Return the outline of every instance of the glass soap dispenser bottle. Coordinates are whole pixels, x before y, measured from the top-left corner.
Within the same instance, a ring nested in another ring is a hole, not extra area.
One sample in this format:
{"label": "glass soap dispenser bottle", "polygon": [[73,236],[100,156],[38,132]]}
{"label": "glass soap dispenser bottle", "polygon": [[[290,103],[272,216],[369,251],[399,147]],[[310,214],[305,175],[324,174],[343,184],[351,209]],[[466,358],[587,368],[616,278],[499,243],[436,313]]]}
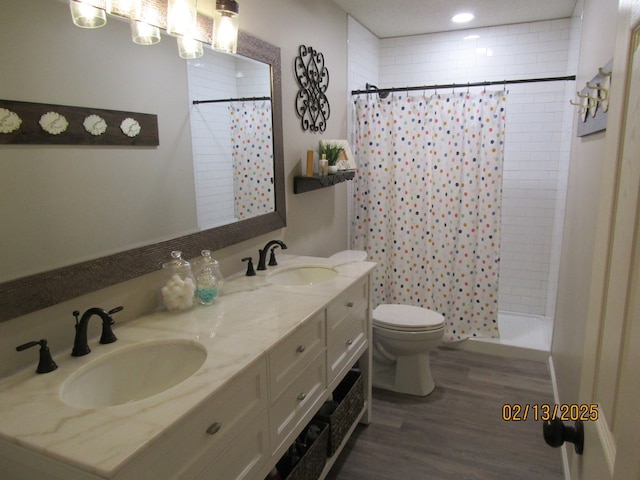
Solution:
{"label": "glass soap dispenser bottle", "polygon": [[220,294],[224,281],[220,270],[218,261],[212,258],[210,250],[202,250],[200,259],[197,261],[196,294],[199,302],[204,305],[211,305]]}
{"label": "glass soap dispenser bottle", "polygon": [[163,285],[161,289],[162,302],[165,308],[170,311],[182,311],[190,309],[194,304],[196,288],[196,283],[192,272],[190,263],[182,258],[182,252],[178,251],[172,251],[171,254],[172,259],[162,265],[164,273]]}

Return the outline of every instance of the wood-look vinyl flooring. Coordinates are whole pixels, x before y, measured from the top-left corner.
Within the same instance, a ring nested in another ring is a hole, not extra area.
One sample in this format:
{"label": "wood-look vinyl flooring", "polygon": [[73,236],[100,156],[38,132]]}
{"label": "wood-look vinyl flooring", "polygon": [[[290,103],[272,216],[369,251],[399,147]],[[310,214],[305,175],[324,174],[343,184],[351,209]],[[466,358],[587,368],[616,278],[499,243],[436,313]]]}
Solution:
{"label": "wood-look vinyl flooring", "polygon": [[373,388],[373,421],[367,426],[359,425],[326,478],[330,480],[438,480],[442,479],[495,480],[562,480],[561,450],[547,446],[542,436],[542,422],[530,418],[526,421],[503,421],[503,404],[553,404],[553,397],[549,369],[546,363],[483,354],[453,349],[441,348],[431,353],[431,368],[437,388],[427,397],[408,396]]}

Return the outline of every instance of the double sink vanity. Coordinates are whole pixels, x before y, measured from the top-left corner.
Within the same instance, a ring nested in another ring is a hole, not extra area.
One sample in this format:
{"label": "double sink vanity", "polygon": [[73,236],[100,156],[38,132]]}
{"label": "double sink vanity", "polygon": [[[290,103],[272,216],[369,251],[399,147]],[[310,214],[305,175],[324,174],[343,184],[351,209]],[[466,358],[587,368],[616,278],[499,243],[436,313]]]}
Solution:
{"label": "double sink vanity", "polygon": [[[58,370],[37,376],[32,367],[0,381],[0,471],[5,479],[36,478],[74,480],[105,479],[264,479],[353,366],[358,365],[363,377],[365,406],[356,421],[369,423],[371,414],[371,336],[369,275],[376,264],[368,262],[335,263],[323,258],[281,255],[280,265],[252,277],[239,274],[227,279],[223,293],[212,306],[199,306],[182,313],[157,312],[114,327],[118,342],[103,345],[91,340],[92,353],[81,357],[56,355]],[[339,451],[328,460],[324,477]]]}

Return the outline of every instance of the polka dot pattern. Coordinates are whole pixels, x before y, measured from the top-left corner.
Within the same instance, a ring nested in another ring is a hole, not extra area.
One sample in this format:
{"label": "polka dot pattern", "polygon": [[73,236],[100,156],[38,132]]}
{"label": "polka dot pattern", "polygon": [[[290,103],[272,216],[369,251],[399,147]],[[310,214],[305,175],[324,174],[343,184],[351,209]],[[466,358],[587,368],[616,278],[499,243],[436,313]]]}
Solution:
{"label": "polka dot pattern", "polygon": [[273,180],[272,121],[271,104],[266,102],[248,102],[241,104],[230,104],[232,152],[235,201],[235,216],[239,219],[245,219],[273,211],[275,202]]}
{"label": "polka dot pattern", "polygon": [[352,227],[353,248],[367,251],[369,258],[379,263],[374,275],[372,294],[374,305],[385,303],[409,304],[432,309],[445,316],[445,340],[456,341],[471,337],[497,337],[500,218],[506,97],[504,92],[484,92],[477,94],[463,92],[428,97],[395,94],[380,100],[377,95],[360,96],[355,101],[356,129],[356,149],[359,167],[355,180],[355,213]]}

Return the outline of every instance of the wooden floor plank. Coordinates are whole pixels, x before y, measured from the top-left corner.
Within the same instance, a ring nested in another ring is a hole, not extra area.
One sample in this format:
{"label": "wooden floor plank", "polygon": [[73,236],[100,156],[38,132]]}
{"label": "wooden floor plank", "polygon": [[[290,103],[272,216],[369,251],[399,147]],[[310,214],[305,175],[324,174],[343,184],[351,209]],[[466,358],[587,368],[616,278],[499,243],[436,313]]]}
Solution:
{"label": "wooden floor plank", "polygon": [[416,397],[375,389],[373,395],[373,417],[371,425],[358,427],[328,476],[327,480],[389,480],[393,479],[422,480],[449,480],[453,478],[473,480],[561,480],[563,476],[560,450],[549,447],[544,443],[541,422],[530,418],[526,421],[503,421],[502,415],[503,404],[552,404],[553,398],[549,371],[546,363],[483,354],[453,349],[441,348],[431,354],[432,371],[437,389],[427,397]]}

